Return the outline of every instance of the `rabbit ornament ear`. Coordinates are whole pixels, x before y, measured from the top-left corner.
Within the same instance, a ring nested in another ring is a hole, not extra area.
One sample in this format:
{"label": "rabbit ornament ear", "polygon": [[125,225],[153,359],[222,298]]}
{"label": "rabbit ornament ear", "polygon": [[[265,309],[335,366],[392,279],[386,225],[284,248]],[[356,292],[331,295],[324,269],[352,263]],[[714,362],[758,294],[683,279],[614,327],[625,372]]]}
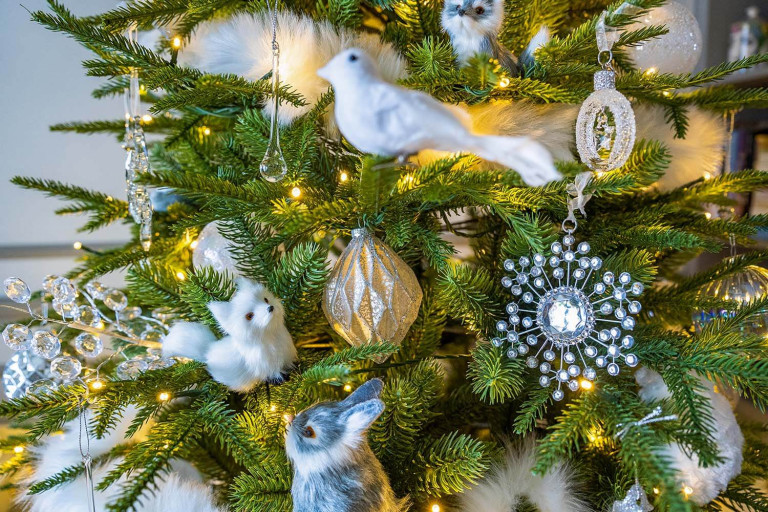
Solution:
{"label": "rabbit ornament ear", "polygon": [[381,400],[375,398],[353,405],[342,413],[342,419],[346,425],[347,433],[349,434],[358,435],[367,429],[378,417],[383,411],[385,406]]}
{"label": "rabbit ornament ear", "polygon": [[376,379],[372,379],[363,384],[359,387],[344,400],[339,404],[345,408],[379,397],[383,387],[383,381],[377,378]]}

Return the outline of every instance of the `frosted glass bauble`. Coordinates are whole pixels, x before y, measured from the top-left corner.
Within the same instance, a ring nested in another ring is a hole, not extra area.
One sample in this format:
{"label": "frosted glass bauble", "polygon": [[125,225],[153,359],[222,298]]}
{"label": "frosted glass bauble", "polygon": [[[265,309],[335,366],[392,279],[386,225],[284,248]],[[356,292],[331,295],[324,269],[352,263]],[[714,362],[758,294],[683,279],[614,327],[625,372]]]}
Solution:
{"label": "frosted glass bauble", "polygon": [[[764,297],[768,292],[768,270],[758,266],[749,265],[742,272],[711,282],[700,290],[700,295],[707,297],[715,297],[719,299],[736,301],[743,305],[753,300]],[[717,318],[729,318],[736,313],[725,309],[714,309],[695,313],[693,317],[694,326],[698,332],[707,324]],[[768,310],[759,315],[755,315],[749,325],[745,328],[745,332],[763,335],[768,334]]]}
{"label": "frosted glass bauble", "polygon": [[627,48],[627,52],[636,67],[642,70],[652,70],[656,72],[679,74],[692,72],[699,60],[702,52],[702,35],[696,18],[688,8],[681,4],[674,1],[670,1],[662,6],[650,10],[636,22],[625,29],[629,31],[636,30],[649,26],[664,26],[668,29],[668,33]]}

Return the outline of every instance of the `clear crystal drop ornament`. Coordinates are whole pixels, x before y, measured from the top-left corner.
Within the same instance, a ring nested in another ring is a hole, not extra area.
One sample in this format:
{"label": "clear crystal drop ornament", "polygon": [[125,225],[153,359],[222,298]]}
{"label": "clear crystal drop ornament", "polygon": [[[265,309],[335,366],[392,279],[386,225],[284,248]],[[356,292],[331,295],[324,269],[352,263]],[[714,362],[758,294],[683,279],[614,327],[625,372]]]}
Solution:
{"label": "clear crystal drop ornament", "polygon": [[[526,365],[541,371],[540,385],[547,387],[556,384],[552,395],[555,400],[564,399],[564,388],[574,391],[579,389],[578,377],[593,381],[598,374],[593,367],[603,368],[611,377],[620,374],[620,363],[633,368],[638,364],[638,357],[629,351],[634,345],[634,337],[624,332],[634,329],[635,320],[631,315],[641,310],[640,305],[636,298],[643,290],[639,282],[632,283],[629,273],[621,273],[617,279],[612,272],[599,273],[603,263],[598,257],[586,258],[584,264],[573,255],[575,239],[569,232],[561,242],[555,242],[551,247],[553,254],[562,254],[562,258],[537,254],[532,257],[534,262],[549,261],[551,270],[535,265],[546,285],[538,288],[527,276],[533,271],[525,263],[531,260],[527,257],[517,266],[513,260],[505,261],[503,267],[514,275],[508,277],[521,284],[519,290],[511,290],[513,301],[506,305],[506,312],[515,311],[515,322],[497,322],[498,335],[494,338],[512,359],[526,354]],[[590,244],[583,242],[578,245],[578,253],[587,254],[590,250]],[[621,320],[617,318],[616,311],[620,311]]]}
{"label": "clear crystal drop ornament", "polygon": [[58,384],[54,380],[50,379],[42,379],[34,382],[27,388],[26,395],[31,396],[44,396],[50,394],[58,389]]}
{"label": "clear crystal drop ornament", "polygon": [[279,46],[273,38],[272,47],[273,52],[272,67],[272,108],[270,120],[270,136],[266,151],[260,165],[260,172],[263,178],[270,182],[277,182],[283,179],[287,173],[287,164],[285,160],[280,146],[279,135],[278,117],[279,103]]}
{"label": "clear crystal drop ornament", "polygon": [[29,388],[33,383],[50,377],[49,364],[46,360],[37,356],[26,350],[14,354],[6,363],[4,367],[2,376],[3,380],[3,389],[6,398],[11,399],[21,398],[25,396]]}
{"label": "clear crystal drop ornament", "polygon": [[105,286],[98,281],[89,281],[85,286],[86,291],[95,299],[102,300],[108,290]]}
{"label": "clear crystal drop ornament", "polygon": [[128,301],[126,295],[122,291],[115,289],[110,289],[104,296],[103,301],[106,306],[111,310],[117,312],[121,311],[127,307]]}
{"label": "clear crystal drop ornament", "polygon": [[52,361],[50,366],[51,376],[64,382],[70,382],[78,377],[82,369],[80,361],[73,357],[69,356],[60,356]]}
{"label": "clear crystal drop ornament", "polygon": [[31,297],[31,292],[28,286],[22,279],[15,277],[10,277],[4,280],[4,285],[5,293],[13,302],[20,303],[28,303]]}
{"label": "clear crystal drop ornament", "polygon": [[61,343],[58,336],[48,331],[39,331],[33,334],[33,339],[31,343],[31,350],[33,354],[46,359],[53,359],[60,353]]}
{"label": "clear crystal drop ornament", "polygon": [[576,125],[576,135],[577,147],[581,161],[594,170],[605,171],[615,169],[624,165],[629,157],[634,145],[636,134],[635,116],[630,103],[615,87],[615,74],[610,68],[596,72],[594,79],[594,91],[583,103],[579,112]]}
{"label": "clear crystal drop ornament", "polygon": [[27,326],[20,324],[8,324],[4,329],[2,333],[3,339],[6,345],[14,351],[19,351],[26,350],[30,347],[32,339],[32,334]]}

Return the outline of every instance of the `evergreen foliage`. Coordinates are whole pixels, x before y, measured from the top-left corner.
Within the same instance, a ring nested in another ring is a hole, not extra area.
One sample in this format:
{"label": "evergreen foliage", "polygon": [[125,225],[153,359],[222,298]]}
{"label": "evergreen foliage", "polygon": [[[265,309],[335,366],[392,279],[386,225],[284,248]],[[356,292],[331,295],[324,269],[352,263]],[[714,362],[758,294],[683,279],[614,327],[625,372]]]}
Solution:
{"label": "evergreen foliage", "polygon": [[[631,372],[614,379],[598,378],[595,389],[556,403],[524,364],[488,343],[504,310],[501,261],[549,248],[567,211],[566,183],[586,166],[559,162],[564,181],[526,188],[513,170],[478,170],[476,157],[453,154],[414,168],[356,152],[345,141],[326,137],[322,122],[333,98],[331,92],[280,134],[289,174],[279,184],[261,180],[258,169],[269,138],[269,121],[261,109],[270,93],[269,76],[257,81],[181,67],[169,40],[149,49],[122,36],[127,27],[169,24],[185,42],[201,23],[268,8],[264,0],[136,0],[98,16],[77,17],[56,0],[49,0],[49,11],[32,12],[32,19],[52,30],[65,33],[94,53],[84,64],[87,74],[106,78],[94,97],[121,94],[130,68],[137,69],[147,92],[142,96],[155,118],[144,129],[159,136],[151,147],[152,173],[142,178],[149,187],[169,187],[184,199],[155,218],[153,247],[146,253],[135,238],[123,247],[86,254],[71,275],[84,282],[114,270],[127,269],[127,289],[132,303],[150,309],[164,306],[181,318],[218,328],[206,304],[231,297],[234,275],[191,267],[191,244],[203,226],[218,220],[241,275],[263,282],[285,305],[287,326],[299,350],[299,362],[283,385],[260,385],[248,394],[233,393],[212,380],[201,363],[189,362],[146,372],[134,381],[109,380],[103,390],[88,397],[95,414],[91,427],[97,437],[111,429],[130,403],[140,410],[131,432],[151,423],[146,440],[111,452],[125,458],[98,486],[101,490],[128,474],[109,510],[126,512],[162,478],[173,458],[187,458],[217,485],[218,497],[235,511],[290,511],[291,471],[283,449],[285,416],[319,401],[344,398],[346,385],[354,387],[372,377],[383,377],[385,411],[369,432],[370,444],[388,472],[398,496],[410,495],[413,510],[423,510],[436,498],[447,504],[488,472],[506,438],[539,435],[537,471],[543,472],[565,459],[578,462],[587,499],[596,511],[623,497],[636,473],[658,510],[685,512],[699,509],[683,495],[669,462],[655,450],[672,439],[708,465],[718,462],[711,406],[698,393],[697,373],[728,386],[762,410],[768,407],[768,346],[764,337],[743,333],[768,307],[768,298],[742,305],[697,293],[712,280],[731,276],[768,257],[758,250],[727,259],[710,270],[682,277],[680,267],[703,253],[717,253],[728,245],[730,236],[749,249],[751,237],[768,226],[766,215],[729,220],[705,216],[710,205],[730,205],[729,194],[768,188],[768,174],[758,170],[738,171],[661,193],[653,186],[670,164],[669,150],[656,141],[637,141],[632,156],[623,168],[595,175],[587,191],[594,195],[578,233],[611,270],[626,270],[646,285],[643,316],[635,334],[640,362],[661,373],[673,396],[661,405],[679,421],[643,426],[621,440],[614,437],[621,426],[647,415],[653,406],[640,401]],[[439,22],[441,3],[431,0],[284,0],[282,7],[338,26],[375,33],[402,51],[411,72],[402,85],[426,91],[445,102],[474,104],[502,99],[578,104],[590,94],[597,65],[594,32],[597,16],[606,7],[612,25],[627,25],[637,16],[614,14],[620,3],[603,0],[509,0],[500,40],[519,54],[543,23],[555,34],[521,76],[513,76],[481,57],[460,70]],[[366,227],[398,251],[417,273],[424,295],[419,315],[401,346],[382,343],[349,348],[326,322],[320,307],[332,256],[356,227]],[[664,26],[625,32],[615,47],[619,89],[639,103],[662,105],[679,138],[687,136],[689,107],[719,111],[768,106],[768,90],[716,85],[718,79],[768,60],[766,54],[684,75],[640,73],[626,58],[625,47],[665,33]],[[0,402],[0,415],[27,425],[27,435],[0,443],[0,449],[36,442],[79,414],[87,389],[75,384],[42,396]],[[91,231],[115,222],[131,223],[127,202],[85,188],[41,179],[18,177],[12,183],[69,201],[58,213],[88,215],[82,230]],[[747,439],[743,472],[715,502],[726,509],[768,510],[768,498],[752,485],[767,473],[765,426],[743,425]],[[114,120],[61,123],[52,130],[121,135],[125,124],[118,114]],[[689,331],[691,313],[716,308],[734,310],[732,317],[713,321],[700,332]],[[80,475],[74,466],[33,485],[31,492],[44,492]],[[30,460],[21,453],[0,466],[0,474],[12,476]],[[307,101],[285,84],[280,87],[281,102],[302,105]],[[457,238],[469,244],[473,254],[457,256]],[[158,403],[160,390],[187,400]],[[663,4],[662,0],[633,0],[641,9]]]}

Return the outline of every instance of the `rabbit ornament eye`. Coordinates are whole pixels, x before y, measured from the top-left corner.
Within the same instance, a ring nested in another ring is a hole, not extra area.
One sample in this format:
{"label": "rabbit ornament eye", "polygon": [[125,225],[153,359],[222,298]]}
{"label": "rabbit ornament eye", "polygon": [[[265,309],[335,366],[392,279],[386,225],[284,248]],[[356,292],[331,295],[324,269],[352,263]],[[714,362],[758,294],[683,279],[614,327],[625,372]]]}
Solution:
{"label": "rabbit ornament eye", "polygon": [[254,318],[254,314],[253,312],[249,312],[245,315],[245,319],[248,321],[250,321]]}
{"label": "rabbit ornament eye", "polygon": [[316,438],[316,434],[314,430],[311,426],[306,426],[303,432],[304,437],[313,439]]}

